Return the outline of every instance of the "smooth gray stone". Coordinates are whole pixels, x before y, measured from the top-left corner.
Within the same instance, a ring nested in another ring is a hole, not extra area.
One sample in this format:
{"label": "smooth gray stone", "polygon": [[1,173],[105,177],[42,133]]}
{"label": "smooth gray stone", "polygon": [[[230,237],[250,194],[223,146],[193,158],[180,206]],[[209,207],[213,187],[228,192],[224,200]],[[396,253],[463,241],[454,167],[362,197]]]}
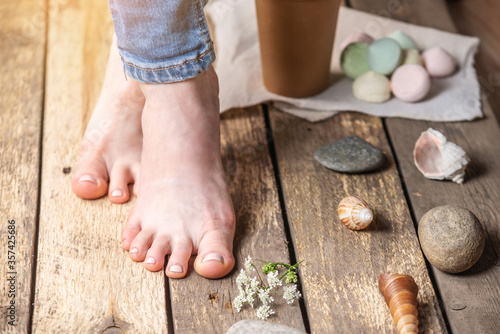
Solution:
{"label": "smooth gray stone", "polygon": [[281,325],[258,320],[243,320],[236,323],[229,328],[226,334],[253,334],[258,333],[265,334],[263,333],[276,334],[305,334],[305,332],[289,327]]}
{"label": "smooth gray stone", "polygon": [[384,161],[384,156],[382,151],[360,138],[356,136],[344,138],[329,144],[316,150],[314,154],[315,159],[324,166],[337,172],[354,173],[360,173],[372,171],[382,166]]}

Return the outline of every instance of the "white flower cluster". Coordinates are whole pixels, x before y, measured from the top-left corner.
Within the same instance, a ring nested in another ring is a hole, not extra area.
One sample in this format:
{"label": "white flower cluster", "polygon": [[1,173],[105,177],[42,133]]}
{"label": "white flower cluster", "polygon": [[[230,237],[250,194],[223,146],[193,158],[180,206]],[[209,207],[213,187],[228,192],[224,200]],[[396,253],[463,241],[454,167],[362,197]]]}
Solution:
{"label": "white flower cluster", "polygon": [[[267,275],[267,285],[264,284],[260,278],[254,277],[249,277],[249,272],[256,272],[256,268],[251,257],[248,256],[244,264],[246,269],[242,269],[240,273],[236,279],[236,283],[240,294],[233,300],[233,305],[237,312],[240,312],[246,302],[253,308],[257,297],[262,304],[257,310],[257,317],[263,320],[267,320],[271,314],[275,314],[275,311],[269,305],[275,300],[270,294],[275,287],[282,286],[282,281],[279,276],[278,270],[270,271]],[[294,300],[302,297],[295,284],[290,284],[290,285],[283,287],[283,297],[288,304],[292,304]]]}

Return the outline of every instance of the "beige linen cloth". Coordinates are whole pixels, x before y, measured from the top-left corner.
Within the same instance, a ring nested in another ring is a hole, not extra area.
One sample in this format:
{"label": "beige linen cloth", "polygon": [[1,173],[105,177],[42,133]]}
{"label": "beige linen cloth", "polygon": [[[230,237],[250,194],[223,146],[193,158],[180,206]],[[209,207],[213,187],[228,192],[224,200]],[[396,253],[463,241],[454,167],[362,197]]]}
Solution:
{"label": "beige linen cloth", "polygon": [[381,117],[401,117],[415,119],[437,121],[456,121],[471,120],[482,116],[480,100],[480,88],[473,65],[479,39],[441,31],[401,22],[385,17],[374,15],[344,7],[340,8],[331,66],[332,78],[339,73],[339,46],[351,33],[362,32],[367,33],[376,39],[387,35],[398,29],[403,31],[413,38],[422,51],[439,45],[453,56],[459,65],[459,70],[451,77],[440,79],[432,79],[432,87],[427,99],[417,103],[407,103],[394,98],[387,102],[379,104],[366,103],[355,99],[352,93],[352,80],[343,76],[331,85],[328,89],[316,96],[300,99],[284,97],[268,92],[263,85],[255,5],[253,0],[211,0],[205,8],[206,13],[213,25],[213,36],[217,51],[217,59],[214,65],[218,74],[220,83],[220,100],[222,112],[232,108],[249,106],[272,100],[276,108],[314,122],[330,117],[341,111],[357,111]]}

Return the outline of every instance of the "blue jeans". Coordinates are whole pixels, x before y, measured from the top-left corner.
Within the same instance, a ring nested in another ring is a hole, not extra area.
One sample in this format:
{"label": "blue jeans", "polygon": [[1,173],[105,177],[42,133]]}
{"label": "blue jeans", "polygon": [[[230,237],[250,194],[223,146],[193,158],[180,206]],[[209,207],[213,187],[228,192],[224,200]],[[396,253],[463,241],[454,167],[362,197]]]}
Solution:
{"label": "blue jeans", "polygon": [[168,83],[182,81],[194,77],[209,68],[215,59],[214,47],[211,39],[203,9],[208,0],[108,0],[116,34],[118,47],[124,66],[126,75],[142,83]]}

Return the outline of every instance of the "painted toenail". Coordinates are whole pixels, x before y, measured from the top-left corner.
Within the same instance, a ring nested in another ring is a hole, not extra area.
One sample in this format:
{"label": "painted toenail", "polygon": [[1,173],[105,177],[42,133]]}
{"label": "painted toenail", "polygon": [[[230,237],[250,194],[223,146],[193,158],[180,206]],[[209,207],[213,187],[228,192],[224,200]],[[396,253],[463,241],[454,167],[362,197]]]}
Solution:
{"label": "painted toenail", "polygon": [[139,252],[138,248],[134,248],[130,250],[129,253],[131,254],[135,254]]}
{"label": "painted toenail", "polygon": [[172,265],[169,270],[170,272],[181,273],[183,272],[182,267],[179,265]]}
{"label": "painted toenail", "polygon": [[95,178],[93,176],[89,175],[84,175],[80,177],[78,181],[79,182],[87,181],[92,183],[97,184],[97,182]]}
{"label": "painted toenail", "polygon": [[113,197],[121,197],[123,194],[124,193],[120,190],[114,190],[111,195]]}
{"label": "painted toenail", "polygon": [[152,264],[156,263],[156,261],[154,257],[150,257],[144,262],[147,264]]}
{"label": "painted toenail", "polygon": [[203,258],[202,264],[203,262],[212,261],[217,261],[222,263],[223,261],[223,257],[219,254],[215,253],[211,253],[207,255]]}

